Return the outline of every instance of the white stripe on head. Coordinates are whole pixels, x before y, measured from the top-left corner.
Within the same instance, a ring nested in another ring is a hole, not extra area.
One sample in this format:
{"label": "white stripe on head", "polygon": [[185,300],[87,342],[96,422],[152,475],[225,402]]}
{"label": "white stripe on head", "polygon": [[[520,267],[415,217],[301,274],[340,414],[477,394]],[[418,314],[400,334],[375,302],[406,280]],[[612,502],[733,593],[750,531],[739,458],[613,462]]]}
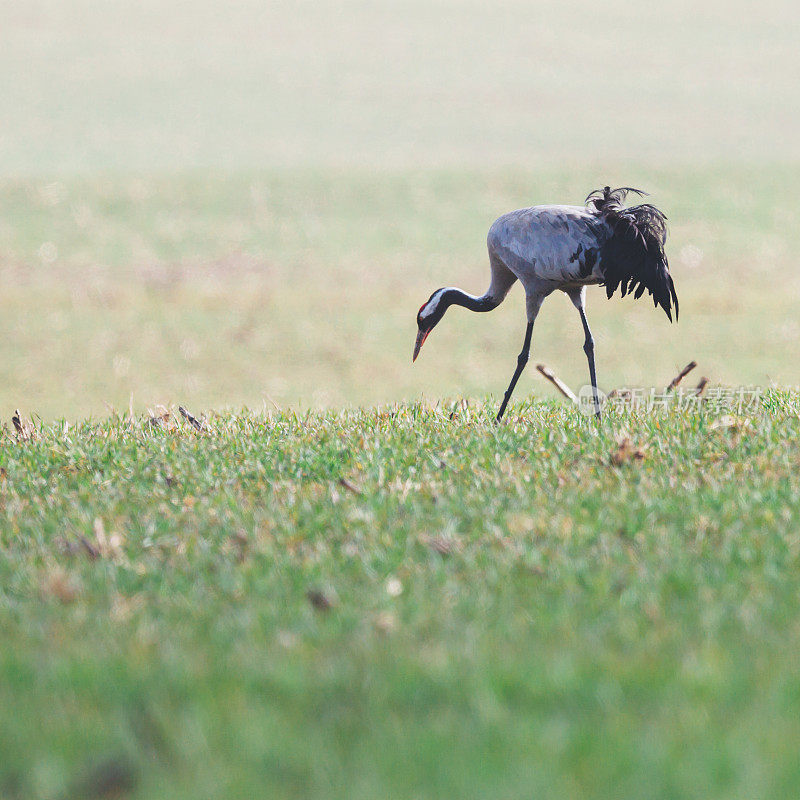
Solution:
{"label": "white stripe on head", "polygon": [[419,315],[423,320],[434,314],[444,293],[447,292],[449,287],[445,287],[435,292],[428,301],[422,308],[419,313]]}

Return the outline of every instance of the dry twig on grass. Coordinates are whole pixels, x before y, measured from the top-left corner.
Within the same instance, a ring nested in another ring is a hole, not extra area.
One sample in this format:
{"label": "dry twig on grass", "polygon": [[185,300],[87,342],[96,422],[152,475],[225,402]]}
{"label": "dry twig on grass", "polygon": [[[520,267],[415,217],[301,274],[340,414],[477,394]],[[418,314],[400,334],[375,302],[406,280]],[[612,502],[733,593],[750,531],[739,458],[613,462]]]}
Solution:
{"label": "dry twig on grass", "polygon": [[12,421],[17,438],[23,440],[28,440],[34,437],[35,429],[32,422],[23,418],[19,409],[16,409],[12,417]]}
{"label": "dry twig on grass", "polygon": [[631,461],[637,462],[641,461],[645,458],[647,449],[645,445],[644,447],[635,446],[630,438],[627,435],[623,434],[617,438],[617,449],[613,451],[609,454],[611,464],[615,466],[620,466]]}
{"label": "dry twig on grass", "polygon": [[165,428],[169,426],[171,422],[171,415],[169,410],[163,405],[159,405],[152,409],[147,408],[147,423],[152,427],[161,428]]}
{"label": "dry twig on grass", "polygon": [[574,403],[578,403],[578,398],[564,382],[559,378],[555,374],[550,368],[543,364],[537,364],[536,369],[547,379],[551,382],[564,397],[570,400]]}
{"label": "dry twig on grass", "polygon": [[84,536],[80,536],[78,540],[86,552],[91,561],[98,560],[101,554],[96,545],[91,542]]}
{"label": "dry twig on grass", "polygon": [[666,389],[667,393],[673,391],[687,374],[697,367],[697,361],[692,360],[675,376]]}
{"label": "dry twig on grass", "polygon": [[192,415],[187,409],[180,405],[178,409],[180,413],[196,430],[201,431],[204,429],[204,422],[202,422]]}
{"label": "dry twig on grass", "polygon": [[348,491],[356,495],[361,495],[362,491],[357,487],[345,478],[343,477],[338,480],[339,485],[346,489]]}
{"label": "dry twig on grass", "polygon": [[306,591],[306,598],[315,610],[322,612],[326,612],[331,610],[335,604],[336,600],[334,596],[320,589],[313,588]]}

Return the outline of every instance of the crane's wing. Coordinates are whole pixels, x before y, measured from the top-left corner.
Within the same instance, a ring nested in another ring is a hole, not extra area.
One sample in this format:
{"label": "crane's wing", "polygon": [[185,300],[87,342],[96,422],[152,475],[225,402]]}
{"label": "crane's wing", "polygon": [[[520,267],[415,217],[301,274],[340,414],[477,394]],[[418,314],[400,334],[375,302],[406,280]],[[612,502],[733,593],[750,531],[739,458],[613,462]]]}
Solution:
{"label": "crane's wing", "polygon": [[664,247],[666,239],[666,216],[652,205],[646,203],[623,209],[624,191],[606,189],[601,198],[590,195],[590,206],[538,206],[514,211],[499,218],[490,228],[488,240],[489,248],[520,280],[527,290],[548,292],[566,285],[604,283],[609,299],[618,288],[623,296],[630,291],[637,300],[646,290],[651,295],[656,306],[661,306],[671,321],[673,308],[677,319],[679,306]]}
{"label": "crane's wing", "polygon": [[571,206],[539,206],[508,213],[495,222],[489,232],[489,248],[496,252],[524,284],[590,282],[600,282],[601,276],[597,269],[600,249],[609,235],[609,228],[600,218],[583,207]]}

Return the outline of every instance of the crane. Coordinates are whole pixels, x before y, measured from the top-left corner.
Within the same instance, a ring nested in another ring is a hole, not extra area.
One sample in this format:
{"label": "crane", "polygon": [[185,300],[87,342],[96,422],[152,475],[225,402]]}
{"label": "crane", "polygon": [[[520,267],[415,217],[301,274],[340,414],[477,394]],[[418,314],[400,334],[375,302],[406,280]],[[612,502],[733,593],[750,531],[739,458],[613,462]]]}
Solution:
{"label": "crane", "polygon": [[673,307],[677,322],[679,305],[664,248],[666,240],[666,216],[651,203],[624,206],[628,194],[647,195],[642,190],[625,187],[614,189],[607,187],[589,193],[583,206],[543,205],[513,211],[498,218],[489,229],[487,240],[491,273],[490,287],[483,295],[475,296],[454,287],[438,288],[420,308],[417,317],[418,330],[412,361],[416,361],[424,342],[450,306],[459,305],[476,312],[488,312],[500,305],[517,279],[525,289],[527,325],[522,349],[514,372],[496,418],[500,422],[519,378],[529,358],[533,326],[544,299],[557,289],[565,292],[579,312],[585,338],[583,349],[588,361],[595,415],[600,419],[600,404],[597,386],[593,339],[585,312],[586,285],[604,285],[608,299],[618,288],[622,297],[631,292],[637,300],[646,290],[652,297],[655,307],[661,306],[671,323]]}

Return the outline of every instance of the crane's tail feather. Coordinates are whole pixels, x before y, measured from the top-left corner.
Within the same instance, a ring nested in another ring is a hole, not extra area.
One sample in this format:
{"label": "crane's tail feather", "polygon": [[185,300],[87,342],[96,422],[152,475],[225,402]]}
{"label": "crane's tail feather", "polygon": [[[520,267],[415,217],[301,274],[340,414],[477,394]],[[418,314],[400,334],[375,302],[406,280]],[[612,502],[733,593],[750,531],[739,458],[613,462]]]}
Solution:
{"label": "crane's tail feather", "polygon": [[607,296],[611,297],[618,287],[622,296],[631,291],[638,300],[646,290],[653,297],[654,305],[662,307],[671,322],[673,305],[678,320],[679,304],[664,248],[667,234],[666,216],[652,204],[646,203],[626,208],[622,206],[628,193],[633,192],[640,195],[646,195],[643,191],[627,187],[612,190],[607,187],[590,193],[585,203],[609,224],[612,234],[600,250],[600,266],[603,273]]}

